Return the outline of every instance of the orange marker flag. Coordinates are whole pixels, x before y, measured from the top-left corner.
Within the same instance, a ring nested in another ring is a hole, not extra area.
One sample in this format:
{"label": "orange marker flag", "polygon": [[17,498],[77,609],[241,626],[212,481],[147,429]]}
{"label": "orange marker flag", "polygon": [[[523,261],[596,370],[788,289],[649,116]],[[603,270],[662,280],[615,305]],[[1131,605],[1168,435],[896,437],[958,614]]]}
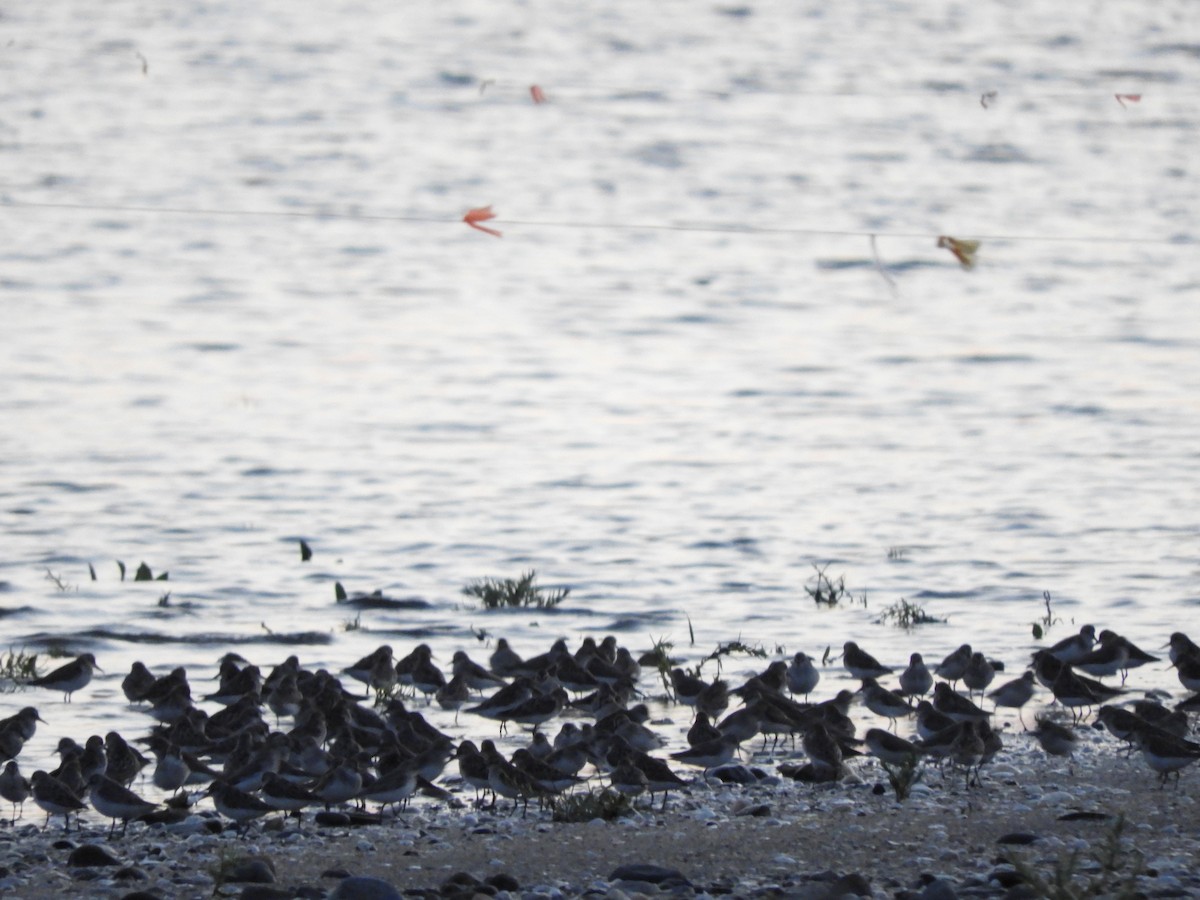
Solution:
{"label": "orange marker flag", "polygon": [[949,249],[960,263],[964,270],[971,270],[975,264],[975,258],[980,245],[980,241],[962,240],[947,236],[938,236],[937,247]]}
{"label": "orange marker flag", "polygon": [[547,99],[542,89],[537,85],[535,84],[530,87],[531,98],[535,104],[540,104],[546,102]]}
{"label": "orange marker flag", "polygon": [[1139,94],[1124,94],[1118,93],[1113,95],[1118,102],[1124,109],[1126,106],[1126,101],[1133,103],[1139,103],[1143,95]]}
{"label": "orange marker flag", "polygon": [[495,214],[490,205],[488,206],[475,208],[471,209],[464,215],[463,220],[469,226],[475,229],[497,237],[502,237],[502,233],[495,229],[483,225],[478,223],[495,218]]}

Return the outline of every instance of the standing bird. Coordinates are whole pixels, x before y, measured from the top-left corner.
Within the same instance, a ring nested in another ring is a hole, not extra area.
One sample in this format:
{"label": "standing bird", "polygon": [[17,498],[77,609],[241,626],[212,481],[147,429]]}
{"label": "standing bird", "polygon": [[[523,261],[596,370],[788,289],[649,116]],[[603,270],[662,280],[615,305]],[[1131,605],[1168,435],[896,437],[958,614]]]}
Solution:
{"label": "standing bird", "polygon": [[23,804],[30,794],[30,782],[20,773],[16,760],[9,760],[0,776],[0,797],[13,804],[13,824],[15,825],[19,807],[23,808]]}
{"label": "standing bird", "polygon": [[89,797],[94,810],[111,819],[110,838],[115,831],[116,820],[121,819],[123,825],[122,834],[124,835],[130,820],[143,816],[157,809],[157,805],[143,799],[101,772],[96,772],[89,781]]}
{"label": "standing bird", "polygon": [[1022,727],[1026,728],[1021,711],[1022,707],[1031,700],[1035,690],[1034,673],[1030,668],[1021,677],[1005,683],[987,695],[993,701],[996,707],[1017,708]]}
{"label": "standing bird", "polygon": [[[1077,744],[1077,736],[1071,728],[1053,721],[1047,717],[1040,716],[1037,720],[1037,728],[1031,732],[1045,752],[1051,756],[1066,757],[1070,763]],[[1073,764],[1068,770],[1073,774]]]}
{"label": "standing bird", "polygon": [[86,808],[86,804],[69,788],[57,779],[41,769],[33,773],[30,782],[31,792],[34,802],[47,813],[46,826],[48,826],[51,815],[62,815],[64,819],[64,829],[69,832],[70,815]]}
{"label": "standing bird", "polygon": [[933,676],[920,653],[911,653],[909,665],[899,676],[899,681],[901,692],[911,697],[922,697],[932,689],[933,681]]}
{"label": "standing bird", "polygon": [[996,671],[994,667],[981,652],[975,651],[972,655],[963,673],[962,680],[969,693],[979,692],[981,696],[994,679]]}
{"label": "standing bird", "polygon": [[813,659],[803,652],[797,652],[786,671],[786,682],[788,689],[793,695],[802,694],[806,697],[815,689],[821,677]]}
{"label": "standing bird", "polygon": [[933,670],[936,675],[954,684],[961,680],[974,652],[969,644],[963,644],[943,659]]}
{"label": "standing bird", "polygon": [[885,666],[868,653],[864,651],[853,641],[848,641],[844,643],[843,654],[843,664],[846,670],[856,679],[863,680],[870,678],[879,678],[893,671],[892,667]]}
{"label": "standing bird", "polygon": [[79,655],[76,659],[41,677],[28,682],[33,686],[42,687],[63,692],[65,702],[70,702],[72,693],[87,685],[91,680],[94,670],[101,670],[97,664],[94,655],[90,652]]}

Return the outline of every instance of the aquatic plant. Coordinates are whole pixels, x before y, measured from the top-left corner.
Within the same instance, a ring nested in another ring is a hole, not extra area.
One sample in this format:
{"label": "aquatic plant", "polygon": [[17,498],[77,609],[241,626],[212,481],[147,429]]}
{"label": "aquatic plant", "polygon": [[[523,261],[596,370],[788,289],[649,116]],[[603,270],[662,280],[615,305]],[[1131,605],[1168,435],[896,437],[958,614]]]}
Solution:
{"label": "aquatic plant", "polygon": [[826,573],[827,566],[819,566],[812,564],[816,574],[808,580],[813,585],[805,584],[804,590],[818,606],[834,607],[846,602],[860,605],[866,608],[867,602],[865,595],[857,598],[846,589],[844,576],[839,576],[836,581],[830,578]]}
{"label": "aquatic plant", "polygon": [[920,605],[903,598],[885,609],[876,620],[877,624],[892,624],[897,627],[909,630],[919,625],[939,623],[946,623],[945,619],[936,617],[930,614]]}
{"label": "aquatic plant", "polygon": [[0,690],[7,691],[14,691],[23,683],[37,677],[37,654],[27,654],[24,650],[14,651],[10,648],[7,654],[0,655],[0,681],[3,685]]}
{"label": "aquatic plant", "polygon": [[751,646],[743,642],[740,635],[737,639],[723,643],[719,643],[715,650],[700,661],[696,668],[696,674],[707,661],[716,661],[719,674],[721,670],[721,657],[736,654],[749,656],[757,658],[768,658],[768,652],[760,645]]}
{"label": "aquatic plant", "polygon": [[551,801],[553,821],[567,823],[584,823],[599,819],[610,821],[632,814],[634,809],[630,799],[627,795],[609,788],[598,791],[577,792]]}
{"label": "aquatic plant", "polygon": [[887,559],[895,561],[903,558],[907,552],[906,548],[899,546],[893,546],[888,548],[887,553]]}
{"label": "aquatic plant", "polygon": [[349,632],[361,630],[361,613],[352,619],[348,620],[343,623],[343,631]]}
{"label": "aquatic plant", "polygon": [[675,700],[674,696],[671,678],[671,671],[675,662],[670,656],[670,652],[673,648],[673,643],[663,636],[657,639],[652,638],[652,649],[639,659],[639,665],[653,667],[659,674],[668,699]]}
{"label": "aquatic plant", "polygon": [[1043,598],[1046,612],[1040,619],[1032,623],[1032,632],[1034,639],[1040,640],[1051,627],[1056,624],[1061,624],[1062,619],[1054,615],[1051,604],[1051,595],[1049,591],[1043,591]]}
{"label": "aquatic plant", "polygon": [[485,578],[471,582],[462,589],[463,594],[479,598],[482,608],[491,609],[508,607],[535,608],[553,608],[562,602],[570,592],[570,588],[548,589],[536,585],[536,571],[530,570],[516,579],[507,579]]}
{"label": "aquatic plant", "polygon": [[1123,838],[1127,820],[1122,812],[1096,849],[1088,851],[1086,861],[1079,847],[1058,857],[1046,871],[1039,871],[1024,854],[1006,850],[1001,857],[1012,866],[1032,896],[1049,900],[1079,900],[1086,897],[1120,898],[1126,900],[1145,895],[1138,889],[1137,880],[1145,871],[1145,858],[1141,851],[1127,845]]}
{"label": "aquatic plant", "polygon": [[77,586],[67,583],[61,575],[47,568],[45,579],[55,584],[56,588],[61,592],[78,591]]}
{"label": "aquatic plant", "polygon": [[905,759],[904,763],[898,766],[889,764],[881,760],[880,762],[887,775],[897,801],[902,802],[910,796],[912,788],[923,779],[924,769],[916,753],[912,753]]}

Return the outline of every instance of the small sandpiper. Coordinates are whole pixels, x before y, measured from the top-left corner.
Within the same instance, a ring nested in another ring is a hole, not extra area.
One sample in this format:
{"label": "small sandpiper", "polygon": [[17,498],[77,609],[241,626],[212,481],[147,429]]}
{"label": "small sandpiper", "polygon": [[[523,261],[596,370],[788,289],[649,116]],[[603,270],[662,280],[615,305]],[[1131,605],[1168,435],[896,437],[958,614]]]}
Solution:
{"label": "small sandpiper", "polygon": [[705,775],[711,769],[728,764],[734,757],[738,751],[740,741],[736,735],[724,734],[721,737],[675,753],[670,754],[672,758],[687,765],[703,768]]}
{"label": "small sandpiper", "polygon": [[996,707],[1017,708],[1022,726],[1026,728],[1021,711],[1022,707],[1030,701],[1035,691],[1034,674],[1032,670],[1027,670],[1021,677],[1007,682],[987,695],[992,699]]}
{"label": "small sandpiper", "polygon": [[914,710],[905,699],[895,692],[880,686],[874,678],[867,678],[863,681],[862,696],[864,705],[873,713],[889,720],[890,724],[894,730],[898,718],[905,717],[912,714]]}
{"label": "small sandpiper", "polygon": [[54,670],[46,675],[28,682],[33,686],[42,687],[63,692],[65,702],[70,702],[72,693],[87,685],[91,680],[94,670],[100,670],[92,653],[88,652],[80,655],[74,660]]}
{"label": "small sandpiper", "polygon": [[920,653],[912,653],[908,667],[899,675],[899,683],[902,693],[911,697],[920,697],[926,695],[933,687],[933,676]]}
{"label": "small sandpiper", "polygon": [[820,672],[813,659],[803,652],[797,652],[794,656],[786,671],[786,682],[788,690],[794,695],[801,694],[807,697],[816,687],[820,680]]}
{"label": "small sandpiper", "polygon": [[902,766],[914,762],[921,752],[919,748],[911,742],[886,730],[878,728],[871,728],[866,733],[864,737],[865,744],[869,752],[886,764],[892,766]]}
{"label": "small sandpiper", "polygon": [[234,822],[238,834],[248,831],[250,823],[254,820],[272,812],[273,808],[254,795],[240,790],[222,781],[214,781],[206,793],[212,798],[215,807],[220,814]]}
{"label": "small sandpiper", "polygon": [[967,698],[957,693],[946,682],[939,682],[935,687],[934,691],[933,708],[957,722],[980,722],[987,721],[991,714],[976,705]]}
{"label": "small sandpiper", "polygon": [[[1071,728],[1056,722],[1044,716],[1039,716],[1037,720],[1037,728],[1031,732],[1045,752],[1052,756],[1065,757],[1070,761],[1076,748],[1078,739],[1075,733]],[[1073,766],[1068,770],[1073,772]]]}
{"label": "small sandpiper", "polygon": [[1089,654],[1096,642],[1096,630],[1092,624],[1083,625],[1078,634],[1065,638],[1048,648],[1047,652],[1056,659],[1068,665],[1074,665]]}
{"label": "small sandpiper", "polygon": [[9,760],[0,776],[0,797],[13,804],[13,824],[15,824],[18,814],[18,807],[23,808],[23,804],[30,795],[30,785],[28,780],[20,773],[17,762],[13,760]]}
{"label": "small sandpiper", "polygon": [[971,645],[963,644],[943,659],[934,669],[934,674],[954,684],[961,680],[973,654]]}
{"label": "small sandpiper", "polygon": [[848,641],[844,643],[843,654],[843,666],[855,679],[864,680],[870,678],[879,678],[892,672],[892,667],[882,665],[878,660],[862,649],[853,641]]}
{"label": "small sandpiper", "polygon": [[122,835],[126,833],[129,821],[145,815],[158,808],[157,804],[145,800],[104,774],[98,772],[93,774],[89,782],[89,798],[94,809],[102,815],[112,820],[109,836],[113,835],[118,818],[123,822]]}
{"label": "small sandpiper", "polygon": [[33,772],[30,783],[32,797],[36,805],[47,812],[46,826],[52,815],[63,815],[65,831],[70,831],[70,815],[86,808],[86,803],[63,783],[42,770]]}
{"label": "small sandpiper", "polygon": [[982,652],[976,651],[972,654],[967,666],[962,675],[962,681],[970,693],[978,692],[981,696],[994,679],[996,670],[992,663],[988,660]]}

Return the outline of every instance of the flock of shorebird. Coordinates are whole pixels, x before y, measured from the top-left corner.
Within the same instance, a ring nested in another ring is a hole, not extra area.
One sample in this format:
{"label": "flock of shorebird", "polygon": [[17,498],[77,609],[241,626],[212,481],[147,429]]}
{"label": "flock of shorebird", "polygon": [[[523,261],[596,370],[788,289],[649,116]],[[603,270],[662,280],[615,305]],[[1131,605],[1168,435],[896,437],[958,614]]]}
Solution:
{"label": "flock of shorebird", "polygon": [[[1019,718],[1042,685],[1071,718],[1038,715],[1033,735],[1050,755],[1070,758],[1077,744],[1076,727],[1095,709],[1094,723],[1139,752],[1163,782],[1200,757],[1200,744],[1189,740],[1189,713],[1200,709],[1200,648],[1180,632],[1169,637],[1169,661],[1192,696],[1170,709],[1150,699],[1115,703],[1127,690],[1102,681],[1157,660],[1120,636],[1088,625],[1067,639],[1034,653],[1028,672],[993,689],[998,665],[965,643],[935,666],[927,666],[918,652],[898,675],[850,640],[844,644],[841,665],[862,686],[810,703],[823,670],[805,653],[774,662],[736,688],[668,664],[661,668],[669,698],[694,712],[685,750],[657,755],[668,743],[653,728],[637,687],[644,666],[664,662],[653,653],[637,659],[613,637],[585,639],[573,653],[561,638],[545,654],[523,659],[501,638],[485,667],[459,649],[446,676],[424,643],[400,659],[386,644],[340,673],[363,686],[351,692],[337,674],[304,669],[294,655],[267,673],[233,653],[221,658],[216,691],[198,698],[216,711],[198,705],[183,667],[157,677],[139,661],[122,680],[125,696],[157,721],[147,735],[134,739],[153,755],[152,784],[170,797],[162,804],[147,801],[130,787],[152,760],[114,731],[79,743],[65,736],[58,744],[59,768],[22,777],[16,759],[43,719],[31,705],[0,721],[0,753],[7,762],[0,778],[0,795],[18,809],[29,796],[48,816],[72,817],[88,807],[126,829],[131,820],[178,822],[202,796],[241,830],[271,812],[377,804],[379,816],[420,792],[452,800],[435,782],[454,761],[461,784],[475,789],[475,804],[507,798],[514,811],[596,783],[630,797],[675,792],[692,784],[673,768],[677,763],[708,772],[732,765],[748,741],[801,741],[808,762],[778,766],[784,775],[815,782],[840,780],[851,757],[869,753],[887,767],[923,766],[926,760],[966,772],[969,786],[1003,745],[990,717],[999,709],[1015,710]],[[514,724],[530,731],[528,742],[506,758],[493,740],[455,740],[404,702],[419,695],[458,716],[460,710],[497,722],[501,734]],[[91,653],[27,684],[62,692],[65,699],[88,684],[98,667]],[[891,726],[868,728],[860,739],[849,710],[858,703]],[[897,734],[897,722],[914,717],[916,735],[910,740]],[[552,739],[544,726],[563,718]],[[895,675],[894,689],[880,682]]]}

